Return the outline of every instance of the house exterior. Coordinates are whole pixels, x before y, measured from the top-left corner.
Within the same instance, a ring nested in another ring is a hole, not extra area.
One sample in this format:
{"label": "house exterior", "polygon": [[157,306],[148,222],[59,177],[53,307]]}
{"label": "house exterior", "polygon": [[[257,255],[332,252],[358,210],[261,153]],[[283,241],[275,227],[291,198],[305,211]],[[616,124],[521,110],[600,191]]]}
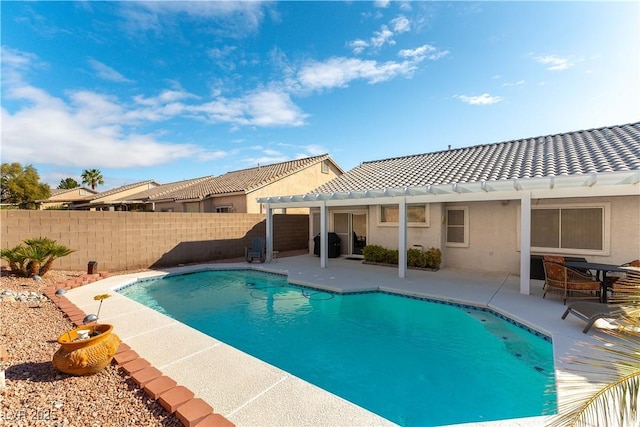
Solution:
{"label": "house exterior", "polygon": [[130,206],[126,199],[134,194],[140,193],[159,186],[160,184],[153,180],[147,180],[141,182],[129,184],[94,194],[84,199],[75,202],[69,205],[69,209],[84,210],[98,210],[125,211],[129,210]]}
{"label": "house exterior", "polygon": [[[442,266],[460,269],[507,272],[520,276],[520,291],[528,295],[532,254],[580,255],[590,261],[620,264],[640,257],[640,122],[625,125],[606,127],[366,162],[308,193],[290,197],[274,196],[260,198],[258,202],[267,205],[267,258],[271,249],[270,210],[303,206],[311,208],[310,240],[320,232],[321,250],[320,263],[323,268],[327,266],[327,231],[340,235],[342,255],[352,255],[356,246],[354,235],[370,243],[393,249],[437,247],[442,251]],[[400,250],[398,273],[401,278],[406,275],[406,251]]]}
{"label": "house exterior", "polygon": [[[264,207],[255,199],[274,193],[287,195],[298,194],[309,191],[330,181],[344,172],[328,155],[316,156],[235,171],[218,176],[208,176],[179,181],[162,185],[153,180],[149,180],[119,187],[99,193],[95,192],[68,204],[68,209],[87,210],[135,211],[160,212],[265,213]],[[308,208],[295,208],[291,210],[280,210],[281,213],[308,213]]]}
{"label": "house exterior", "polygon": [[71,204],[86,200],[99,192],[86,187],[81,186],[71,189],[52,189],[50,197],[48,199],[36,201],[40,210],[49,209],[67,209]]}
{"label": "house exterior", "polygon": [[[175,212],[264,213],[264,207],[255,200],[270,194],[291,195],[309,191],[330,181],[343,173],[342,169],[326,154],[317,156],[229,172],[216,177],[212,176],[199,179],[188,185],[169,191],[159,192],[162,188],[149,191],[157,191],[157,194],[132,195],[131,200],[142,196],[147,197],[147,203],[153,203],[155,211]],[[286,210],[280,210],[279,213],[308,213],[308,207],[299,207]]]}

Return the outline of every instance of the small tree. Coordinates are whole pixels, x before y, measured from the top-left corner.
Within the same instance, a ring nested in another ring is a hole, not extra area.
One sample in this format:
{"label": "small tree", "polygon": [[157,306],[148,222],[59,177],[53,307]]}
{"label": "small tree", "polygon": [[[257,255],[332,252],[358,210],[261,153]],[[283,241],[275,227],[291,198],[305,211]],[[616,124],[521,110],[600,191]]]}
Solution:
{"label": "small tree", "polygon": [[9,249],[4,249],[0,251],[0,257],[8,262],[10,268],[13,273],[21,276],[32,277],[36,275],[43,276],[50,270],[55,259],[68,255],[74,251],[66,246],[59,244],[55,241],[46,237],[27,239],[24,241],[25,245],[21,244]]}
{"label": "small tree", "polygon": [[63,178],[57,188],[60,189],[72,189],[76,188],[80,186],[78,182],[74,179],[70,177],[67,178],[64,179]]}
{"label": "small tree", "polygon": [[51,194],[49,185],[39,182],[40,178],[37,171],[31,164],[24,167],[19,163],[2,163],[0,183],[1,187],[1,198],[3,203],[11,203],[16,204],[23,209],[35,209],[37,200],[47,199]]}
{"label": "small tree", "polygon": [[82,179],[82,183],[90,186],[92,190],[96,190],[95,189],[97,185],[103,185],[104,181],[103,177],[101,173],[98,169],[88,169],[90,170],[84,169],[81,176]]}

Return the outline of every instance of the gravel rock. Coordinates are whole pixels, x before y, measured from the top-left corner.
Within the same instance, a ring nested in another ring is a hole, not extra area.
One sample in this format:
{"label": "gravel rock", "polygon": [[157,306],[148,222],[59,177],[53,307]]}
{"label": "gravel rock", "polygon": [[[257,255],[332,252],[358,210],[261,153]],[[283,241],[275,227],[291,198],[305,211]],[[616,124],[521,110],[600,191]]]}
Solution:
{"label": "gravel rock", "polygon": [[54,304],[42,295],[42,290],[48,286],[82,274],[78,272],[50,271],[39,280],[16,277],[3,270],[0,277],[0,345],[7,349],[9,361],[0,361],[0,371],[4,371],[5,388],[0,391],[0,426],[54,426],[59,427],[92,426],[182,426],[177,418],[166,411],[138,387],[133,380],[115,365],[110,365],[97,374],[78,377],[60,373],[54,369],[51,362],[53,355],[59,348],[57,337],[73,327]]}

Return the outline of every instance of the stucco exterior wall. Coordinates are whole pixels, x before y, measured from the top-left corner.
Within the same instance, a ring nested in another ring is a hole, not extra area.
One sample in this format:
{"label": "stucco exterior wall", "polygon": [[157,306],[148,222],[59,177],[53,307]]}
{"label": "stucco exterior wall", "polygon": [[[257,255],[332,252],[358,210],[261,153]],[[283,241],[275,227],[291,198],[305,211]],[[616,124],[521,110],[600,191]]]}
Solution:
{"label": "stucco exterior wall", "polygon": [[517,232],[519,228],[518,213],[519,202],[511,201],[505,205],[500,201],[490,201],[486,202],[460,203],[448,203],[446,207],[461,206],[469,206],[469,247],[446,247],[446,238],[443,224],[443,236],[441,249],[446,260],[446,266],[452,268],[483,271],[506,272],[519,275],[520,257],[517,236]]}
{"label": "stucco exterior wall", "polygon": [[[55,261],[53,269],[68,270],[86,270],[88,261],[97,261],[99,270],[116,271],[140,268],[169,266],[243,256],[245,247],[250,247],[253,236],[266,235],[265,215],[258,214],[210,213],[185,213],[86,211],[52,211],[2,210],[0,214],[0,244],[2,249],[14,247],[28,238],[39,237],[48,237],[76,251]],[[274,250],[284,251],[307,248],[308,239],[308,215],[275,215],[274,220]]]}
{"label": "stucco exterior wall", "polygon": [[233,208],[232,212],[237,213],[246,213],[247,205],[247,197],[243,194],[237,194],[235,195],[227,195],[215,197],[208,199],[203,201],[204,208],[203,212],[215,212],[216,207],[231,207]]}
{"label": "stucco exterior wall", "polygon": [[154,212],[182,212],[183,210],[183,204],[178,202],[156,202],[154,208]]}
{"label": "stucco exterior wall", "polygon": [[[422,226],[418,227],[410,226],[407,227],[407,249],[411,248],[415,245],[421,245],[424,249],[428,249],[432,247],[441,248],[443,228],[441,222],[443,207],[441,203],[431,203],[426,205],[429,212],[429,226]],[[380,210],[378,206],[370,206],[368,215],[370,227],[367,243],[378,245],[391,249],[398,249],[398,229],[396,225],[381,225],[379,220]]]}
{"label": "stucco exterior wall", "polygon": [[[430,218],[429,227],[407,227],[407,248],[421,244],[425,250],[433,246],[442,250],[442,267],[490,272],[506,272],[516,275],[520,275],[520,203],[516,200],[500,201],[454,203],[429,203]],[[532,207],[550,205],[562,205],[606,202],[610,204],[609,217],[605,219],[608,224],[609,234],[609,253],[604,255],[586,254],[576,250],[566,255],[573,256],[582,256],[593,262],[620,264],[636,259],[640,259],[640,196],[580,198],[532,200]],[[447,207],[466,206],[469,210],[469,247],[451,247],[446,245],[446,226],[444,219]],[[367,243],[394,249],[398,248],[398,226],[387,226],[379,225],[379,206],[368,206],[368,224]],[[329,232],[333,230],[329,220]],[[329,209],[329,218],[333,209]],[[540,253],[532,250],[532,254]],[[318,208],[312,211],[318,213]]]}
{"label": "stucco exterior wall", "polygon": [[[341,173],[331,162],[327,162],[328,166],[328,173],[322,173],[322,161],[306,168],[247,194],[247,213],[262,213],[260,205],[256,199],[262,197],[290,195],[300,195],[305,194],[314,189],[339,176]],[[308,214],[308,208],[299,208],[293,209],[289,208],[286,213],[297,214]]]}

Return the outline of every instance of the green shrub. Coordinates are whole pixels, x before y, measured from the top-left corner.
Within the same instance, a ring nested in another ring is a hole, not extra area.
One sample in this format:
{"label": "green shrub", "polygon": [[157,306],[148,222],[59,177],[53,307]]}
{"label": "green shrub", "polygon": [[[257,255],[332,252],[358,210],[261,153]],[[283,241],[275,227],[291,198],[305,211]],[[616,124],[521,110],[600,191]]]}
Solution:
{"label": "green shrub", "polygon": [[[436,248],[431,248],[424,252],[419,249],[412,248],[407,250],[407,267],[438,269],[441,263],[441,251]],[[367,245],[363,250],[364,258],[366,262],[397,265],[399,256],[398,250],[387,249],[381,246],[375,245]]]}
{"label": "green shrub", "polygon": [[423,253],[424,260],[425,264],[425,267],[430,268],[437,269],[440,267],[442,256],[440,249],[432,247]]}
{"label": "green shrub", "polygon": [[381,246],[375,245],[368,245],[363,248],[363,254],[365,261],[369,262],[378,263],[384,263],[386,249]]}
{"label": "green shrub", "polygon": [[410,267],[416,267],[420,268],[425,267],[424,262],[424,257],[422,251],[418,249],[412,248],[407,250],[407,265]]}
{"label": "green shrub", "polygon": [[399,255],[398,250],[394,250],[386,249],[385,253],[384,262],[385,264],[389,264],[396,265],[398,264]]}

